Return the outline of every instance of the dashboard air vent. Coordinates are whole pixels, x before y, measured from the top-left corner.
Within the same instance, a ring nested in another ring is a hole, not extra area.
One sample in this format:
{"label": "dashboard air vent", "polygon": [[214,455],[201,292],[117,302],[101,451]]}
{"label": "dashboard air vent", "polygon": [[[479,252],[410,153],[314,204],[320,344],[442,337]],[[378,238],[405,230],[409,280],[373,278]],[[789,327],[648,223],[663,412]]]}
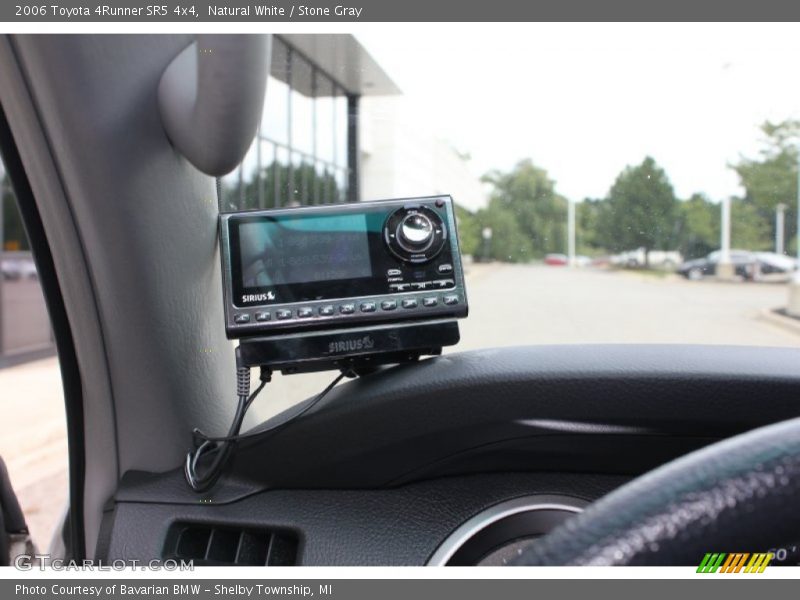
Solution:
{"label": "dashboard air vent", "polygon": [[292,532],[261,529],[243,528],[191,523],[176,523],[171,526],[167,535],[163,555],[165,559],[192,561],[197,565],[242,566],[290,566],[296,564],[298,544],[297,537]]}

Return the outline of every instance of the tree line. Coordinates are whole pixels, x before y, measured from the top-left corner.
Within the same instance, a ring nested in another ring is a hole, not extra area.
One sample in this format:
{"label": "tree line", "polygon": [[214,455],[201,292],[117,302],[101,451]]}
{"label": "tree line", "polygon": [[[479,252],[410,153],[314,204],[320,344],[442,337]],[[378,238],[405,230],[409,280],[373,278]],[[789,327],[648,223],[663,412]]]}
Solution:
{"label": "tree line", "polygon": [[[652,157],[645,157],[640,164],[626,167],[616,178],[604,198],[587,198],[576,204],[576,244],[578,253],[595,256],[642,248],[650,250],[678,250],[687,258],[702,256],[719,247],[721,206],[700,192],[683,199],[677,197],[666,173]],[[483,178],[492,188],[488,205],[474,214],[456,206],[462,252],[478,257],[510,262],[525,262],[543,257],[546,253],[565,253],[567,245],[567,199],[556,191],[556,183],[543,168],[526,159],[521,161],[509,172],[492,171]],[[758,155],[752,158],[743,157],[728,166],[736,172],[745,193],[731,199],[731,247],[751,250],[770,250],[774,248],[776,205],[786,204],[785,223],[786,250],[793,254],[796,248],[797,227],[798,145],[800,141],[800,121],[788,120],[778,123],[767,122],[762,125],[763,143]],[[316,203],[336,203],[344,200],[344,195],[333,173],[319,172],[310,165],[286,165],[273,163],[239,181],[225,180],[220,187],[224,207],[228,210]],[[3,238],[11,248],[27,249],[27,240],[6,173],[1,178]],[[493,232],[490,242],[483,238],[482,232],[487,227]]]}
{"label": "tree line", "polygon": [[[640,164],[628,166],[617,176],[604,198],[587,198],[576,204],[576,245],[578,254],[596,255],[611,254],[641,248],[648,250],[678,250],[687,258],[703,256],[720,246],[721,205],[699,191],[686,198],[678,198],[664,169],[652,157],[646,156]],[[567,199],[556,191],[556,184],[541,167],[527,159],[520,161],[509,173],[491,172],[483,178],[492,188],[488,205],[474,214],[460,208],[457,213],[462,252],[478,257],[510,262],[525,262],[543,257],[546,253],[565,253],[567,245]],[[800,121],[789,120],[778,123],[765,122],[760,128],[764,138],[761,149],[755,158],[742,157],[728,166],[736,172],[745,193],[731,199],[731,247],[751,250],[774,250],[776,206],[786,204],[785,229],[786,251],[794,253],[797,234],[796,219],[798,184],[798,143],[800,139]],[[485,240],[481,232],[491,228],[491,240]]]}

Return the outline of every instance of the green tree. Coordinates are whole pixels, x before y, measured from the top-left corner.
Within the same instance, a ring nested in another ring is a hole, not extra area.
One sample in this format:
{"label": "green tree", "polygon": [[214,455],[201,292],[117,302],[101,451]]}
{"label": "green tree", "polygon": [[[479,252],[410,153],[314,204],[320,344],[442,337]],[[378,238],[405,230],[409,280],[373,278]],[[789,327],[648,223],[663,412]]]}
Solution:
{"label": "green tree", "polygon": [[591,255],[606,250],[600,227],[601,216],[605,208],[605,203],[603,199],[596,199],[586,198],[584,201],[576,204],[576,251],[580,254],[586,254]]}
{"label": "green tree", "polygon": [[475,214],[455,203],[455,210],[461,254],[474,256],[479,249],[481,238],[480,225]]}
{"label": "green tree", "polygon": [[494,171],[484,176],[484,180],[492,185],[493,189],[488,207],[477,214],[481,228],[490,227],[493,232],[490,252],[492,258],[512,262],[523,262],[540,257],[549,252],[564,252],[566,247],[566,224],[567,200],[555,192],[555,182],[550,179],[546,171],[534,165],[530,158],[519,162],[512,171],[505,173]]}
{"label": "green tree", "polygon": [[736,249],[757,250],[770,250],[774,248],[771,234],[775,231],[771,219],[765,218],[761,210],[752,202],[744,198],[732,198],[731,203],[731,247]]}
{"label": "green tree", "polygon": [[[677,247],[686,258],[694,258],[706,255],[720,246],[721,208],[720,203],[712,203],[704,195],[696,193],[687,200],[679,203]],[[735,249],[765,250],[770,248],[772,233],[770,223],[759,217],[758,208],[751,202],[742,198],[731,198],[731,246]]]}
{"label": "green tree", "polygon": [[600,213],[598,221],[600,239],[608,250],[617,252],[640,248],[645,248],[645,257],[649,251],[655,249],[669,249],[675,236],[676,217],[678,210],[678,203],[666,173],[656,163],[654,159],[648,156],[640,165],[626,167],[617,178],[610,190],[604,208]]}
{"label": "green tree", "polygon": [[676,247],[686,259],[705,256],[712,251],[719,247],[721,216],[721,208],[719,204],[714,204],[703,194],[695,193],[687,200],[680,202],[678,211]]}
{"label": "green tree", "polygon": [[786,239],[791,241],[796,235],[796,217],[798,166],[798,144],[800,140],[800,120],[786,120],[778,123],[765,122],[760,128],[764,136],[762,148],[755,160],[741,157],[738,163],[730,165],[736,172],[745,191],[744,197],[732,209],[732,239],[738,234],[740,241],[731,241],[735,245],[755,250],[771,248],[774,234],[776,205],[786,203],[789,208],[786,212]]}
{"label": "green tree", "polygon": [[515,213],[496,199],[491,199],[488,208],[479,212],[477,216],[481,229],[488,228],[492,231],[492,236],[485,246],[482,240],[478,253],[480,257],[513,263],[530,261],[534,256],[534,252],[530,236],[523,230]]}

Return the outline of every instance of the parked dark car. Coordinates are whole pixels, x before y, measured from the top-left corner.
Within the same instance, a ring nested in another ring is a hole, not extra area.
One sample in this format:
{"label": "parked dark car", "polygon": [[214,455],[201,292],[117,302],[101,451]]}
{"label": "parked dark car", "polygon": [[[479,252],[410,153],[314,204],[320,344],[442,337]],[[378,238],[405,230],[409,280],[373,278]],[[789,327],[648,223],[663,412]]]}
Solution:
{"label": "parked dark car", "polygon": [[[794,258],[784,255],[768,252],[753,252],[741,250],[732,250],[729,255],[735,269],[735,274],[743,279],[761,281],[772,281],[784,280],[797,270],[797,262]],[[677,272],[690,280],[699,280],[706,276],[711,276],[715,275],[721,252],[716,251],[703,258],[686,261],[678,268]]]}
{"label": "parked dark car", "polygon": [[[712,276],[716,275],[717,266],[721,255],[721,251],[714,251],[705,257],[684,262],[678,268],[676,272],[690,280],[700,280],[707,276]],[[729,254],[737,276],[747,279],[751,279],[756,261],[756,255],[752,252],[741,250],[731,250]]]}

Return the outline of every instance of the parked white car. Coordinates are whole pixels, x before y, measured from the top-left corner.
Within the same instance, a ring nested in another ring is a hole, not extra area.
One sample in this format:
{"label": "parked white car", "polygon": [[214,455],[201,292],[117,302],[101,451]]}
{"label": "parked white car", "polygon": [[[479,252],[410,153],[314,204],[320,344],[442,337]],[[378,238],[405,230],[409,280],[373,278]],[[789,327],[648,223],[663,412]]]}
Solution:
{"label": "parked white car", "polygon": [[7,280],[36,279],[38,276],[34,262],[30,257],[7,256],[0,258],[0,269],[3,279]]}
{"label": "parked white car", "polygon": [[757,261],[754,279],[761,281],[787,281],[798,268],[798,262],[796,258],[786,255],[769,252],[754,252]]}
{"label": "parked white car", "polygon": [[647,254],[644,248],[639,248],[634,250],[624,252],[611,257],[611,263],[614,265],[629,268],[642,268],[647,265],[651,268],[673,271],[683,262],[683,258],[680,252],[676,251],[651,250]]}

